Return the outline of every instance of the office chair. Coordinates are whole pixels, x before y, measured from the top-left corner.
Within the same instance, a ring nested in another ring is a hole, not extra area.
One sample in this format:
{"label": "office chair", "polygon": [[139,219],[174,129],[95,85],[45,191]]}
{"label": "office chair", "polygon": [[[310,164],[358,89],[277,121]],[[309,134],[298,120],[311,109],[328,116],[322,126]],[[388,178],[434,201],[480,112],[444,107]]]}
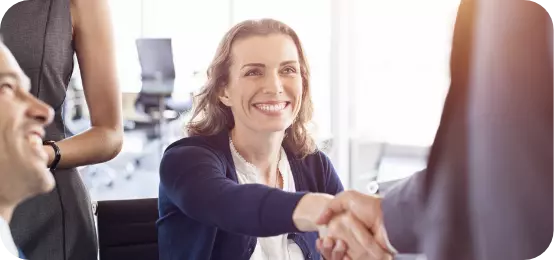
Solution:
{"label": "office chair", "polygon": [[156,222],[158,218],[158,199],[154,198],[147,199],[125,200],[100,201],[93,203],[93,211],[97,217],[100,260],[156,260],[159,258],[157,241],[157,233]]}
{"label": "office chair", "polygon": [[[138,111],[142,112],[150,117],[152,121],[146,122],[135,122],[134,127],[129,127],[125,130],[132,131],[147,131],[147,146],[155,146],[144,149],[135,159],[136,166],[139,166],[141,161],[144,157],[153,154],[152,148],[157,148],[160,156],[168,142],[166,136],[168,123],[179,118],[184,113],[188,111],[192,108],[192,100],[188,100],[180,102],[172,98],[176,76],[175,72],[171,39],[167,38],[143,38],[135,40],[141,69],[141,74],[142,86],[135,103],[135,107]],[[153,145],[158,141],[160,145]]]}

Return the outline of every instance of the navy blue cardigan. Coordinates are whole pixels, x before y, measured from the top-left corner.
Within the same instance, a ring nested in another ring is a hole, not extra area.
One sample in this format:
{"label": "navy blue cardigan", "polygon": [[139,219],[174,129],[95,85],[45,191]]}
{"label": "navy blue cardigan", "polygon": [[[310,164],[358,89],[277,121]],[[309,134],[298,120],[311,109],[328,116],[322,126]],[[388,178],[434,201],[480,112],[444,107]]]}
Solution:
{"label": "navy blue cardigan", "polygon": [[300,247],[306,259],[319,259],[320,257],[315,247],[317,232],[300,233],[292,221],[293,211],[299,201],[306,192],[320,192],[334,195],[342,191],[343,187],[328,157],[319,151],[301,159],[285,149],[292,171],[297,192],[291,193],[259,184],[245,184],[239,185],[229,145],[228,130],[216,135],[205,137],[200,136],[184,138],[170,145],[164,154],[160,168],[159,207],[160,218],[157,223],[160,260],[249,259],[253,252],[257,242],[257,237],[265,237],[286,234]]}

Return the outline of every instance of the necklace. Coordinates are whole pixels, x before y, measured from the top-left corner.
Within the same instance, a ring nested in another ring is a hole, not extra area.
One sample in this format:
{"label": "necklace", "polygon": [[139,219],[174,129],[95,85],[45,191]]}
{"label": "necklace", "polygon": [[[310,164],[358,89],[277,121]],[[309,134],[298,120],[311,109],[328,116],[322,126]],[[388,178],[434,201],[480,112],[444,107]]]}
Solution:
{"label": "necklace", "polygon": [[[279,168],[279,164],[281,160],[281,151],[279,151],[278,164],[275,179],[275,184],[272,186],[268,185],[270,184],[269,182],[267,186],[268,186],[281,189],[280,185],[279,184],[280,181],[283,181],[283,189],[284,187],[284,179]],[[257,169],[257,167],[251,163],[246,160],[238,151],[234,145],[232,138],[229,135],[229,141],[232,152],[236,154],[242,162],[248,165],[249,165],[255,169]]]}
{"label": "necklace", "polygon": [[[279,184],[280,184],[280,181],[283,181],[284,182],[284,180],[281,173],[279,169],[277,169],[277,171],[275,181],[275,188],[281,188]],[[283,189],[284,187],[284,183],[283,184]]]}

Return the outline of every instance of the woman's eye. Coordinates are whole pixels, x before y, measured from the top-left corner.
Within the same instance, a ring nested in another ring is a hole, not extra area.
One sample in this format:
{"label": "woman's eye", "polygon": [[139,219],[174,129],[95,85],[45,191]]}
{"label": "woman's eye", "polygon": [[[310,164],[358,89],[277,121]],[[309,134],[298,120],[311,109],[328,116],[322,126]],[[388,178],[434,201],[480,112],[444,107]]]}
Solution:
{"label": "woman's eye", "polygon": [[291,67],[287,67],[283,69],[283,72],[287,74],[295,74],[297,70],[295,68]]}
{"label": "woman's eye", "polygon": [[256,76],[261,75],[261,72],[258,70],[252,70],[248,71],[245,75],[246,76]]}

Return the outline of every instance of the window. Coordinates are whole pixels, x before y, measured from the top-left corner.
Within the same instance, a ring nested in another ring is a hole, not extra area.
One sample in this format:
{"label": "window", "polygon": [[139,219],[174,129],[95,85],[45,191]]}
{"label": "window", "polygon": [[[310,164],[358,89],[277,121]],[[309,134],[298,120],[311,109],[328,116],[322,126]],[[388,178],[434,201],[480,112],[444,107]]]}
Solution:
{"label": "window", "polygon": [[194,77],[194,73],[204,76],[208,65],[211,60],[220,39],[229,25],[229,1],[209,0],[192,2],[175,0],[119,0],[110,1],[114,26],[118,65],[121,87],[124,92],[140,92],[140,66],[136,49],[135,40],[142,37],[151,38],[172,38],[172,43],[176,73],[176,84],[174,96],[184,95],[188,97],[189,92],[200,87],[203,81]]}
{"label": "window", "polygon": [[188,97],[188,93],[197,89],[204,83],[207,68],[212,59],[220,40],[229,26],[229,1],[213,0],[194,1],[166,0],[144,0],[144,37],[165,37],[172,38],[173,51],[177,77],[174,97],[180,95]]}
{"label": "window", "polygon": [[295,29],[302,40],[312,72],[312,95],[315,107],[314,120],[321,135],[326,136],[330,134],[330,86],[329,82],[330,64],[330,1],[306,0],[302,1],[246,0],[223,1],[219,0],[209,0],[192,2],[175,0],[119,0],[110,1],[114,26],[118,69],[121,88],[125,92],[139,92],[141,84],[140,79],[140,69],[135,43],[136,39],[142,37],[172,37],[176,77],[176,86],[174,96],[187,96],[189,92],[200,87],[205,79],[205,73],[220,40],[231,25],[246,19],[269,17],[283,21]]}
{"label": "window", "polygon": [[139,92],[141,87],[140,74],[140,66],[138,60],[138,56],[135,44],[135,39],[140,38],[142,31],[142,9],[140,1],[132,0],[118,0],[114,1],[109,1],[113,26],[114,37],[118,75],[120,86],[123,92]]}
{"label": "window", "polygon": [[355,0],[354,5],[354,26],[355,58],[353,62],[356,76],[353,80],[355,95],[350,99],[355,102],[354,119],[357,137],[377,142],[426,147],[432,144],[442,111],[443,102],[449,86],[449,63],[452,33],[459,0],[425,0],[421,1],[401,0]]}

